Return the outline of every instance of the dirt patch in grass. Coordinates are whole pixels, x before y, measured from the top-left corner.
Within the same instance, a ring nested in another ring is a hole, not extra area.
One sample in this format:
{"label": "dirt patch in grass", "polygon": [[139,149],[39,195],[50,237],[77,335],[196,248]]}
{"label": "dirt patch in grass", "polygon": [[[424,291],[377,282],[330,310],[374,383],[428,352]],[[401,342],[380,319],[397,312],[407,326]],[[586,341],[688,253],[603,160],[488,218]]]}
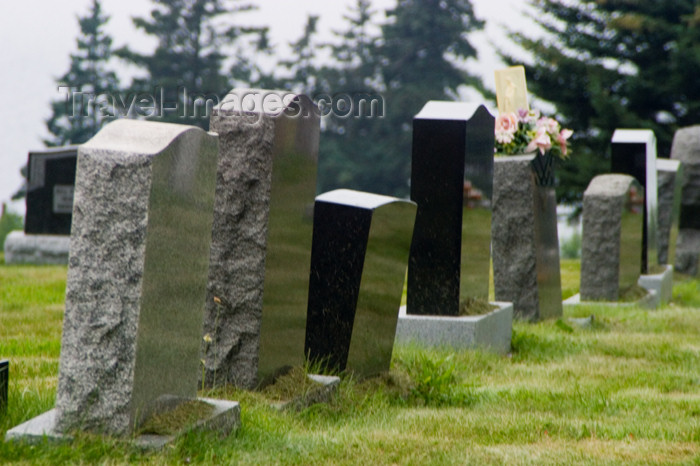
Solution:
{"label": "dirt patch in grass", "polygon": [[487,314],[498,308],[498,306],[494,305],[483,299],[468,297],[460,303],[459,316],[474,316]]}

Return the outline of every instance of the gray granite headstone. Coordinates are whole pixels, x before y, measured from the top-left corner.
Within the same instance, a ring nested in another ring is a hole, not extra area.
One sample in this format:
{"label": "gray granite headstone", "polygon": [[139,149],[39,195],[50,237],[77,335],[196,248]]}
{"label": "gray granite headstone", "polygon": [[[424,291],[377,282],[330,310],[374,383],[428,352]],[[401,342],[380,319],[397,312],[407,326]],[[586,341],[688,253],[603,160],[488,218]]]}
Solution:
{"label": "gray granite headstone", "polygon": [[681,204],[678,240],[676,244],[676,256],[674,266],[676,271],[694,276],[698,274],[698,264],[700,256],[700,125],[678,129],[674,136],[671,152],[671,158],[680,161],[683,166],[683,174]]}
{"label": "gray granite headstone", "polygon": [[617,301],[624,291],[637,284],[641,268],[641,254],[644,208],[644,190],[632,176],[617,174],[597,176],[593,179],[584,193],[580,292],[581,300],[588,301],[596,300]]}
{"label": "gray granite headstone", "polygon": [[250,388],[284,367],[303,364],[312,231],[312,212],[316,188],[316,172],[320,131],[320,116],[314,103],[306,96],[280,91],[237,89],[228,94],[211,119],[210,128],[220,136],[220,149],[210,265],[206,304],[203,349],[206,370],[205,379],[207,385],[229,384]]}
{"label": "gray granite headstone", "polygon": [[552,160],[538,155],[496,157],[494,165],[492,244],[495,297],[497,301],[513,302],[515,316],[532,321],[562,316],[562,305],[560,269],[556,214],[556,197],[553,185]]}
{"label": "gray granite headstone", "polygon": [[212,223],[217,154],[217,138],[196,127],[134,120],[118,120],[109,124],[79,149],[66,294],[66,302],[56,403],[56,430],[61,433],[76,429],[113,434],[129,434],[163,397],[195,398],[200,364],[200,345]]}
{"label": "gray granite headstone", "polygon": [[657,246],[659,264],[675,264],[675,251],[678,235],[683,172],[682,164],[678,160],[657,159],[658,209]]}

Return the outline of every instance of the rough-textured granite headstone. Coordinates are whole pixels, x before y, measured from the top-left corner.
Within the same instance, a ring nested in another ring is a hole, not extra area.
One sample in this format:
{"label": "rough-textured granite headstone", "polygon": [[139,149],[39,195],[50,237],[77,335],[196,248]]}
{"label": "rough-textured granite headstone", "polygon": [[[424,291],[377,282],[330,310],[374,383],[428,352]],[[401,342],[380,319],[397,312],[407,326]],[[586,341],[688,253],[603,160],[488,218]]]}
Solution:
{"label": "rough-textured granite headstone", "polygon": [[305,352],[313,362],[319,362],[333,371],[349,370],[363,377],[389,371],[415,218],[416,204],[396,198],[348,190],[336,190],[317,196],[314,208],[314,225]]}
{"label": "rough-textured granite headstone", "polygon": [[658,206],[657,244],[659,264],[675,264],[675,251],[678,235],[683,172],[682,164],[678,160],[657,159]]}
{"label": "rough-textured granite headstone", "polygon": [[70,231],[78,146],[66,146],[39,151],[31,151],[28,156],[28,174],[26,199],[25,233],[34,234],[69,235]]}
{"label": "rough-textured granite headstone", "polygon": [[640,274],[641,255],[638,253],[642,243],[643,218],[644,204],[643,189],[631,175],[597,175],[590,183],[584,194],[580,291],[581,300],[588,301],[598,300],[617,301],[624,291],[637,284]]}
{"label": "rough-textured granite headstone", "polygon": [[210,120],[210,129],[220,135],[220,149],[212,245],[206,303],[203,351],[206,369],[205,378],[207,385],[231,384],[252,389],[260,378],[266,378],[285,366],[303,364],[310,260],[313,222],[311,212],[315,196],[320,119],[317,109],[308,97],[280,91],[240,89],[230,92]]}
{"label": "rough-textured granite headstone", "polygon": [[535,320],[562,316],[561,284],[556,214],[556,196],[551,181],[551,161],[543,161],[538,154],[519,156],[496,157],[494,167],[494,182],[492,236],[492,245],[495,297],[497,301],[513,302],[515,316],[522,319]]}
{"label": "rough-textured granite headstone", "polygon": [[3,414],[7,409],[8,398],[9,376],[9,360],[0,360],[0,414]]}
{"label": "rough-textured granite headstone", "polygon": [[109,124],[79,149],[64,322],[56,403],[56,429],[61,432],[77,429],[116,434],[129,433],[147,415],[162,395],[193,399],[196,395],[203,312],[211,237],[217,154],[217,138],[196,127],[134,120],[118,120]]}
{"label": "rough-textured granite headstone", "polygon": [[491,207],[493,176],[494,118],[483,105],[451,102],[429,101],[414,118],[411,181],[411,200],[418,204],[418,209],[408,268],[407,314],[458,315],[461,303],[468,298],[488,300],[491,232]]}
{"label": "rough-textured granite headstone", "polygon": [[613,133],[611,148],[611,173],[627,174],[634,177],[644,189],[646,206],[644,213],[644,225],[641,256],[641,273],[646,274],[658,264],[658,254],[656,245],[658,208],[657,193],[658,193],[656,164],[657,156],[656,138],[652,130],[632,129],[618,129]]}
{"label": "rough-textured granite headstone", "polygon": [[698,270],[700,255],[700,125],[678,129],[674,136],[671,152],[671,158],[680,161],[683,166],[683,173],[681,205],[678,240],[676,244],[676,255],[674,267],[676,271],[694,276],[698,274]]}

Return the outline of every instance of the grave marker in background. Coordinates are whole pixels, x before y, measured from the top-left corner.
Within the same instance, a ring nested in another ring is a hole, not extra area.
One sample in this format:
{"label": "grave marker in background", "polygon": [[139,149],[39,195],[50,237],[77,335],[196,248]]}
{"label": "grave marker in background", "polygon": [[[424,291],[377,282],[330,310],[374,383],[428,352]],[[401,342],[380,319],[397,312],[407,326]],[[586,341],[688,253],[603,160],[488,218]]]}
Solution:
{"label": "grave marker in background", "polygon": [[682,164],[678,160],[657,159],[658,205],[658,218],[657,243],[659,264],[675,265],[675,252],[678,235],[682,190],[683,170]]}
{"label": "grave marker in background", "polygon": [[700,125],[678,129],[674,136],[671,152],[671,158],[682,163],[683,169],[682,190],[678,240],[676,246],[675,270],[682,273],[695,276],[698,272],[700,253]]}
{"label": "grave marker in background", "polygon": [[657,241],[657,218],[658,214],[657,195],[657,174],[656,163],[657,157],[656,138],[652,130],[628,129],[618,129],[613,133],[611,151],[611,173],[627,174],[634,177],[644,189],[646,206],[644,213],[644,225],[641,256],[641,274],[649,273],[650,268],[658,264]]}
{"label": "grave marker in background", "polygon": [[644,190],[631,175],[597,175],[590,183],[584,194],[581,269],[580,297],[582,301],[604,300],[617,301],[622,293],[637,284],[640,275],[641,259],[639,252],[642,242],[644,202]]}
{"label": "grave marker in background", "polygon": [[7,411],[8,401],[9,373],[9,360],[0,360],[0,415]]}
{"label": "grave marker in background", "polygon": [[488,299],[491,231],[491,205],[493,182],[494,118],[483,105],[453,102],[429,101],[413,119],[413,140],[411,186],[411,199],[418,204],[408,269],[407,310],[408,314],[458,315],[461,302],[468,298]]}
{"label": "grave marker in background", "polygon": [[316,192],[316,172],[320,131],[320,115],[315,105],[308,97],[283,91],[236,89],[226,97],[211,119],[211,130],[219,134],[220,148],[212,244],[205,316],[204,341],[205,380],[208,385],[228,383],[248,388],[290,366],[303,364],[312,233],[313,226],[311,212]]}
{"label": "grave marker in background", "polygon": [[318,361],[337,371],[349,370],[361,375],[370,376],[389,370],[417,205],[396,198],[349,190],[336,190],[317,196],[314,209],[314,225],[305,352],[312,361]]}

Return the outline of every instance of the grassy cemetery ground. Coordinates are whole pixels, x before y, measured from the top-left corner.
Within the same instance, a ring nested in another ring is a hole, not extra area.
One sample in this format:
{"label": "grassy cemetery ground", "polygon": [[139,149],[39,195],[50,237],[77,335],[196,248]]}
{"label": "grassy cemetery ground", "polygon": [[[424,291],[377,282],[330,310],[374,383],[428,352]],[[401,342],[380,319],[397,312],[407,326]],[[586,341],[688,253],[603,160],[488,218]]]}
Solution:
{"label": "grassy cemetery ground", "polygon": [[[206,391],[204,395],[241,401],[243,428],[225,439],[211,433],[190,433],[159,452],[141,452],[124,441],[81,435],[71,444],[41,443],[35,446],[0,442],[0,463],[51,464],[71,463],[88,464],[148,463],[153,464],[439,464],[492,463],[515,464],[569,463],[611,464],[692,463],[700,459],[700,282],[677,277],[673,304],[657,311],[629,308],[615,309],[602,305],[565,309],[564,319],[535,324],[515,323],[512,355],[502,357],[473,351],[455,352],[396,347],[391,375],[363,382],[344,377],[338,396],[328,405],[315,405],[300,412],[275,411],[262,394],[231,390]],[[53,407],[57,379],[66,267],[6,266],[0,261],[0,357],[11,359],[9,411],[0,421],[0,433]],[[577,290],[577,262],[564,262],[562,275],[565,297]],[[568,318],[595,316],[590,326],[582,327]]]}

